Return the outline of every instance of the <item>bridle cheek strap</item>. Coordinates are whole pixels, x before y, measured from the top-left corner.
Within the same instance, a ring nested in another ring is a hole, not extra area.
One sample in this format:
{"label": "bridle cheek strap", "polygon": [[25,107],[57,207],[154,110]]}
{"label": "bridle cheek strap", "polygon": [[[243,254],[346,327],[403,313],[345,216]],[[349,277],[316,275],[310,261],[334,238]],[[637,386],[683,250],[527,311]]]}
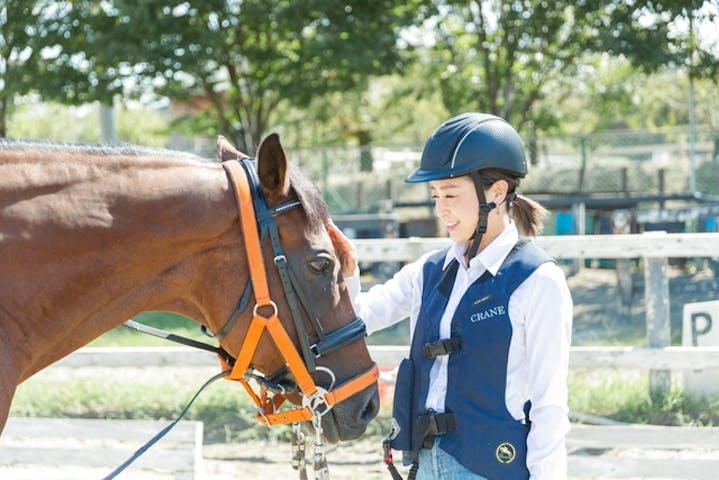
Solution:
{"label": "bridle cheek strap", "polygon": [[[248,178],[239,162],[231,161],[222,163],[234,187],[242,229],[244,234],[252,287],[256,303],[253,312],[253,317],[237,358],[227,379],[241,382],[259,409],[258,420],[269,425],[292,423],[311,420],[317,413],[307,406],[281,412],[276,411],[285,399],[284,395],[276,395],[269,399],[264,391],[258,396],[244,378],[264,330],[268,332],[294,378],[303,396],[312,397],[322,392],[322,401],[329,408],[373,384],[379,379],[379,372],[376,364],[366,371],[328,392],[317,387],[299,353],[279,320],[277,306],[270,297],[260,239],[256,224],[255,212]],[[259,310],[271,310],[268,316],[263,316]],[[227,366],[225,359],[220,358],[223,367]]]}

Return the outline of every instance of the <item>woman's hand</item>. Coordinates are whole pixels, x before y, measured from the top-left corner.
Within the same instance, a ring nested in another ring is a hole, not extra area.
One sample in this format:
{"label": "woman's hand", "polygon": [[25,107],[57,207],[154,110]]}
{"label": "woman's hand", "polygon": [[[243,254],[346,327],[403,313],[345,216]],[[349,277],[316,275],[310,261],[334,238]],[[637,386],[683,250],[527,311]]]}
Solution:
{"label": "woman's hand", "polygon": [[354,275],[358,262],[356,251],[354,246],[351,242],[334,223],[334,222],[330,219],[327,225],[328,231],[334,247],[336,254],[340,261],[342,275],[346,278]]}

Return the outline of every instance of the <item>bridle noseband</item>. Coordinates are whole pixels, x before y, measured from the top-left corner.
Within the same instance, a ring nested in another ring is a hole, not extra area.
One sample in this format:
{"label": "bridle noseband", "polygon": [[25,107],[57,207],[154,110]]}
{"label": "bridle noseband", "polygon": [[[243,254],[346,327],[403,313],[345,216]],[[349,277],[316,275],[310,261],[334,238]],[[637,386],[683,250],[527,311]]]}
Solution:
{"label": "bridle noseband", "polygon": [[[229,161],[222,164],[234,189],[247,252],[250,280],[241,297],[237,308],[222,328],[213,336],[219,340],[231,330],[242,312],[248,307],[250,288],[255,298],[251,323],[238,355],[233,357],[223,350],[220,354],[221,362],[232,368],[226,378],[242,383],[258,409],[257,420],[268,425],[284,424],[310,420],[314,423],[335,405],[376,382],[379,377],[377,364],[335,388],[334,375],[330,370],[316,365],[315,359],[352,343],[366,336],[365,322],[358,318],[337,330],[326,333],[316,317],[312,315],[309,302],[288,263],[281,246],[275,217],[302,204],[298,199],[291,200],[271,208],[267,206],[257,175],[254,158],[242,158],[235,161]],[[275,261],[300,342],[301,356],[279,320],[277,306],[270,296],[262,252],[262,240],[269,237]],[[251,363],[262,333],[267,329],[294,380],[294,386],[283,385],[274,380],[283,374],[268,377],[253,371]],[[302,396],[302,407],[279,411],[280,406],[287,398],[288,394],[297,392]],[[310,374],[321,370],[331,376],[332,381],[328,389],[317,386]],[[318,338],[317,342],[311,345],[300,308],[306,313]],[[256,394],[248,382],[254,378],[260,385],[260,395]]]}

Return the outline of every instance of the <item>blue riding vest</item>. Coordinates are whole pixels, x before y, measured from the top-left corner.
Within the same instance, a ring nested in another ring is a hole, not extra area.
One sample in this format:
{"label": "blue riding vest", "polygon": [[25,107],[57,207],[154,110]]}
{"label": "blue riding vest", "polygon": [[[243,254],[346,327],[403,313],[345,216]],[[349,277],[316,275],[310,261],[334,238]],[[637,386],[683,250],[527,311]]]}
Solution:
{"label": "blue riding vest", "polygon": [[[530,478],[526,465],[526,440],[529,429],[529,400],[525,405],[525,419],[519,422],[507,410],[505,399],[508,355],[512,332],[508,311],[509,300],[514,290],[542,264],[553,259],[526,238],[521,238],[509,254],[495,276],[487,271],[469,287],[459,302],[451,324],[451,338],[461,338],[461,347],[449,353],[445,410],[455,415],[455,431],[443,434],[440,447],[466,468],[492,480],[516,480]],[[415,328],[409,357],[401,363],[396,382],[393,416],[399,427],[399,432],[391,443],[393,448],[416,454],[422,446],[423,437],[417,419],[424,414],[430,374],[435,359],[424,357],[423,346],[439,341],[439,324],[452,290],[458,266],[456,259],[443,271],[447,248],[430,256],[423,267],[423,282],[422,304]]]}

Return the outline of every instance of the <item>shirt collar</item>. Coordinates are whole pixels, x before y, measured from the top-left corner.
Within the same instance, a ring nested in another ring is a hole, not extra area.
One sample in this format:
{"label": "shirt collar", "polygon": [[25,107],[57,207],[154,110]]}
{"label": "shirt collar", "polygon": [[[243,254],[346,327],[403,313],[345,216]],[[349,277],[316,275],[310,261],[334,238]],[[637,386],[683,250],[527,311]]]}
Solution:
{"label": "shirt collar", "polygon": [[[497,272],[508,255],[519,239],[518,231],[513,220],[510,220],[508,227],[470,261],[469,269],[482,268],[488,271],[494,276]],[[453,243],[446,255],[444,262],[443,269],[446,269],[453,259],[457,259],[460,265],[464,265],[464,253],[468,247],[467,242],[461,242],[459,243]]]}

